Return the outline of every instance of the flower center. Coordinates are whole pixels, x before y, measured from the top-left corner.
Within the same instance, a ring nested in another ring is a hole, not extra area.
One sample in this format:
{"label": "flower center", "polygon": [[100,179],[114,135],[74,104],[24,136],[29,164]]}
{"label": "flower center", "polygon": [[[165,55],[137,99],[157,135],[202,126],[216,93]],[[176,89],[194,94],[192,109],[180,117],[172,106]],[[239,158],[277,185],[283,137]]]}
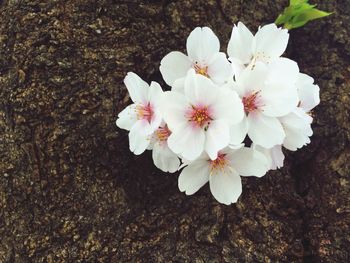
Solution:
{"label": "flower center", "polygon": [[242,101],[243,103],[245,112],[248,113],[252,112],[258,109],[259,106],[258,97],[260,91],[257,91],[252,93],[247,96],[243,97]]}
{"label": "flower center", "polygon": [[206,128],[209,126],[210,122],[212,119],[210,115],[209,110],[207,106],[201,106],[197,107],[193,106],[192,107],[188,115],[189,121],[191,122],[197,127],[204,128],[202,127]]}
{"label": "flower center", "polygon": [[150,103],[146,104],[148,105],[142,105],[140,104],[136,106],[137,118],[139,120],[146,120],[150,123],[152,119],[153,115],[154,114],[153,109]]}
{"label": "flower center", "polygon": [[193,66],[194,69],[196,73],[204,76],[209,78],[208,71],[208,66],[203,67],[199,66],[199,65],[197,61]]}
{"label": "flower center", "polygon": [[224,172],[225,170],[228,166],[228,161],[226,157],[226,154],[223,154],[219,153],[217,158],[214,160],[209,160],[210,164],[210,171],[211,176],[214,172],[221,171],[219,172]]}
{"label": "flower center", "polygon": [[162,143],[166,142],[168,138],[171,134],[171,132],[167,126],[166,124],[164,127],[160,127],[156,130],[155,134],[156,136],[156,140],[161,143]]}

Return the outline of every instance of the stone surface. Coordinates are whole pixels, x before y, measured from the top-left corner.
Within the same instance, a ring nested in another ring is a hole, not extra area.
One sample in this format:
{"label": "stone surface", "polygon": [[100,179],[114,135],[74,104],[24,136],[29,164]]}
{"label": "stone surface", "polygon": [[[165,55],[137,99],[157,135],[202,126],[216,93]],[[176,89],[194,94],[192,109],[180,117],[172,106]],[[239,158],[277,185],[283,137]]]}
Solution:
{"label": "stone surface", "polygon": [[163,84],[158,70],[160,59],[171,50],[184,50],[187,35],[196,26],[208,25],[219,35],[224,51],[233,24],[240,20],[254,30],[261,24],[272,22],[287,4],[287,0],[281,1],[180,0],[176,1],[76,0],[68,1],[2,0],[0,7],[0,262],[349,262],[350,230],[350,123],[350,2],[346,0],[314,1],[322,9],[336,12],[331,17],[310,23],[305,27],[292,31],[286,55],[298,62],[302,71],[312,75],[320,86],[322,103],[315,111],[314,135],[310,145],[297,152],[288,152],[285,167],[260,179],[248,178],[244,180],[243,193],[237,204],[229,206],[220,205],[212,197],[207,186],[189,198],[177,190],[177,174],[165,174],[154,168],[149,153],[137,157],[129,152],[126,132],[115,128],[116,114],[128,104],[128,96],[122,81],[127,71],[134,71],[148,81],[155,80]]}

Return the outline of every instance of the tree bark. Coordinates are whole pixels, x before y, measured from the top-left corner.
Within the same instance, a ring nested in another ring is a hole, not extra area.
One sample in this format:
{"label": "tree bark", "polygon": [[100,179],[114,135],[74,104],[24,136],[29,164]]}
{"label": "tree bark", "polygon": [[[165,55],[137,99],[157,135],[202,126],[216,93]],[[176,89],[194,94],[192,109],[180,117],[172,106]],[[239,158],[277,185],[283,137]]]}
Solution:
{"label": "tree bark", "polygon": [[164,174],[155,168],[149,152],[138,157],[129,152],[127,133],[115,126],[116,114],[129,103],[127,92],[122,81],[128,71],[133,71],[148,81],[157,80],[166,88],[159,72],[159,63],[162,57],[172,50],[185,51],[186,36],[195,26],[210,26],[218,35],[225,51],[233,24],[242,21],[255,31],[259,25],[272,22],[288,3],[283,1],[180,0],[176,1],[60,0],[45,1],[31,0],[5,0],[0,2],[0,224],[0,262],[349,262],[350,230],[350,151],[349,147],[350,135],[350,2],[346,0],[316,1],[320,9],[336,12],[331,16],[308,24],[304,27],[290,32],[290,40],[286,55],[299,63],[300,70],[314,77],[321,90],[321,103],[314,112],[313,135],[311,144],[296,152],[288,152],[283,169],[270,172],[262,178],[248,178],[243,180],[243,193],[236,205],[226,206],[215,202],[207,186],[192,196],[186,196],[177,189],[177,174]]}

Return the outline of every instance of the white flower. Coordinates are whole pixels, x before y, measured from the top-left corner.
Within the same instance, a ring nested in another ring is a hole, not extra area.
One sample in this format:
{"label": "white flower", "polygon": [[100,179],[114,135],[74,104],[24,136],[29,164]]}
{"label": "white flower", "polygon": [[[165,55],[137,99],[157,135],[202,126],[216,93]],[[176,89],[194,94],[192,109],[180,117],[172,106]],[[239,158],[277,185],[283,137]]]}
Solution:
{"label": "white flower", "polygon": [[193,68],[197,73],[207,77],[217,84],[221,84],[223,83],[232,76],[232,70],[230,62],[227,59],[225,53],[220,52],[220,41],[210,28],[206,27],[196,27],[190,34],[187,40],[187,44],[186,44],[188,56],[180,52],[176,51],[171,52],[162,59],[160,67],[160,71],[165,81],[168,85],[173,86],[175,81],[185,77],[189,69]]}
{"label": "white flower", "polygon": [[261,62],[268,63],[281,56],[284,52],[287,46],[289,37],[288,30],[279,28],[274,24],[269,24],[264,26],[259,29],[255,36],[250,31],[243,23],[239,22],[237,26],[235,25],[233,28],[227,51],[229,56],[229,58],[232,63],[234,70],[236,76],[246,67],[259,61]]}
{"label": "white flower", "polygon": [[284,116],[290,113],[297,107],[298,101],[298,96],[296,87],[296,83],[299,72],[297,64],[289,59],[281,58],[267,65],[258,61],[255,66],[251,68],[246,68],[236,79],[232,87],[236,90],[242,99],[246,114],[244,120],[231,128],[231,144],[238,143],[232,139],[236,136],[242,138],[247,132],[250,139],[256,144],[266,148],[271,148],[276,145],[281,145],[285,137],[285,132],[278,117]]}
{"label": "white flower", "polygon": [[251,148],[246,147],[236,150],[234,150],[227,148],[219,152],[218,157],[214,160],[212,160],[205,154],[184,168],[181,173],[178,180],[178,184],[180,191],[184,192],[188,195],[192,195],[196,192],[209,181],[210,189],[213,195],[218,202],[228,205],[237,201],[242,191],[241,176],[251,176],[262,177],[268,171],[269,165],[268,161],[262,153]]}
{"label": "white flower", "polygon": [[161,125],[154,133],[151,140],[152,156],[155,166],[164,172],[168,172],[172,173],[176,172],[179,168],[180,164],[180,160],[176,154],[172,152],[168,146],[168,137],[170,136],[171,132],[165,123],[163,122]]}
{"label": "white flower", "polygon": [[172,132],[168,140],[168,147],[175,153],[186,159],[191,161],[200,156],[203,151],[207,152],[211,159],[216,159],[218,151],[229,145],[230,139],[229,129],[231,125],[240,121],[243,117],[243,105],[236,92],[224,87],[218,87],[209,79],[199,74],[195,74],[194,70],[190,70],[186,77],[184,87],[184,94],[176,91],[165,92],[162,103],[162,111],[165,121]]}
{"label": "white flower", "polygon": [[163,92],[159,84],[153,81],[150,86],[137,75],[135,73],[129,72],[125,78],[124,82],[131,98],[134,103],[126,107],[123,111],[119,113],[116,123],[118,127],[129,131],[129,139],[130,149],[133,153],[138,155],[144,152],[149,145],[150,141],[150,137],[159,126],[162,119],[159,109],[159,102]]}
{"label": "white flower", "polygon": [[279,118],[284,128],[286,135],[283,144],[284,147],[290,150],[295,151],[300,148],[309,143],[310,143],[310,137],[313,133],[311,126],[313,119],[308,113],[310,111],[319,104],[320,100],[319,95],[319,87],[313,84],[314,81],[313,78],[305,74],[300,73],[298,76],[298,80],[296,84],[298,92],[299,99],[299,103],[298,107],[294,111],[283,117]]}
{"label": "white flower", "polygon": [[280,168],[283,167],[283,164],[285,156],[284,155],[282,149],[282,145],[277,145],[269,149],[264,148],[260,146],[252,144],[252,148],[264,154],[268,161],[269,165],[269,169],[275,170]]}

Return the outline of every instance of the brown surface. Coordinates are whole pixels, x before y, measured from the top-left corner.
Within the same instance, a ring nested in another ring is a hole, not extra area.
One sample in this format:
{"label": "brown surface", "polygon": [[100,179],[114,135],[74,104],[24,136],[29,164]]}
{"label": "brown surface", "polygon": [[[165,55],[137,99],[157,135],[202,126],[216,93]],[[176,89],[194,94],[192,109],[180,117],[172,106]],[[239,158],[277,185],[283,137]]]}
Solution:
{"label": "brown surface", "polygon": [[313,22],[301,29],[292,31],[287,55],[297,61],[303,71],[313,76],[320,86],[322,103],[315,111],[314,134],[311,145],[297,152],[289,152],[283,170],[271,172],[262,179],[249,178],[244,180],[243,194],[236,205],[226,206],[217,204],[206,186],[192,197],[187,197],[177,190],[177,175],[165,174],[154,168],[149,153],[137,157],[128,152],[127,132],[116,129],[115,123],[116,115],[128,102],[127,92],[121,81],[128,71],[134,71],[147,80],[161,80],[158,68],[160,59],[171,50],[184,51],[186,36],[197,25],[209,25],[218,35],[225,48],[233,23],[241,20],[254,30],[259,24],[272,22],[288,1],[243,1],[217,0],[147,1],[77,0],[67,1],[5,0],[0,2],[0,223],[0,262],[311,262],[349,262],[350,162],[350,127],[349,123],[350,101],[350,2],[346,0],[318,1],[321,9],[337,12],[331,17]]}

